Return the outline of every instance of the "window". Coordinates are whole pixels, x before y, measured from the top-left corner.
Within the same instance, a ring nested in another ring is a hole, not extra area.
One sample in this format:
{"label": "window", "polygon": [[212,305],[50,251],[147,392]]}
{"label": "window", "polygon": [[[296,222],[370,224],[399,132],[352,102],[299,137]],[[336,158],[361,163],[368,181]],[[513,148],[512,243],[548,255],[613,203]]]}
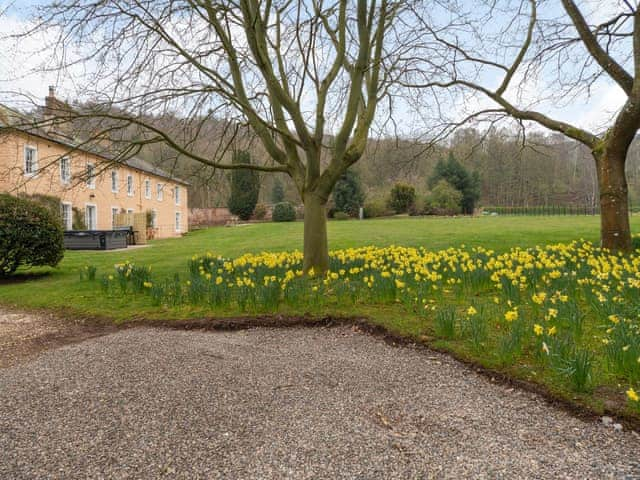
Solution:
{"label": "window", "polygon": [[151,228],[157,228],[157,212],[154,208],[154,210],[151,210],[151,214],[150,223]]}
{"label": "window", "polygon": [[130,208],[128,209],[127,210],[127,214],[133,214],[134,212],[134,210]]}
{"label": "window", "polygon": [[112,207],[111,210],[112,224],[112,228],[114,228],[119,225],[117,225],[117,218],[116,218],[119,213],[119,208],[117,207]]}
{"label": "window", "polygon": [[144,188],[145,194],[145,198],[150,199],[151,197],[151,182],[149,179],[145,179],[145,184]]}
{"label": "window", "polygon": [[24,148],[24,175],[34,175],[37,173],[38,165],[37,151],[36,147],[26,145]]}
{"label": "window", "polygon": [[87,230],[97,230],[97,207],[92,204],[87,204],[85,212],[85,219]]}
{"label": "window", "polygon": [[133,177],[131,174],[128,174],[127,177],[127,195],[129,196],[133,196],[134,192]]}
{"label": "window", "polygon": [[119,190],[119,178],[118,171],[114,168],[111,172],[111,191],[116,194]]}
{"label": "window", "polygon": [[60,179],[63,184],[68,184],[71,179],[71,170],[70,159],[67,157],[62,157],[60,160]]}
{"label": "window", "polygon": [[89,162],[86,166],[86,182],[88,187],[92,189],[95,189],[95,165]]}
{"label": "window", "polygon": [[72,207],[71,203],[64,202],[61,203],[61,207],[62,221],[64,230],[72,230]]}
{"label": "window", "polygon": [[180,187],[178,186],[176,186],[174,190],[175,202],[176,205],[180,205]]}
{"label": "window", "polygon": [[181,212],[176,212],[175,215],[175,231],[177,232],[181,232]]}
{"label": "window", "polygon": [[164,190],[164,185],[162,184],[157,184],[157,199],[158,201],[162,201],[163,200]]}

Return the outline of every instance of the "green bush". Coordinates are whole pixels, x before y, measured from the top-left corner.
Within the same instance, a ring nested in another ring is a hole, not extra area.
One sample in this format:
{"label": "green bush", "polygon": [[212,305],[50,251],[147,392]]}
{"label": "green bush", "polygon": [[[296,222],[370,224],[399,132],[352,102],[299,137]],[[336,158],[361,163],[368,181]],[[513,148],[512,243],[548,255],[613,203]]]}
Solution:
{"label": "green bush", "polygon": [[[231,194],[228,201],[228,207],[230,212],[245,221],[250,219],[256,206],[258,200],[260,187],[260,178],[257,171],[246,168],[233,170],[231,174]],[[248,151],[239,151],[234,153],[232,163],[238,165],[248,165],[252,164],[251,157]]]}
{"label": "green bush", "polygon": [[462,209],[463,194],[449,183],[445,180],[440,180],[432,189],[426,200],[425,210],[427,214],[436,215],[453,215],[461,213]]}
{"label": "green bush", "polygon": [[340,211],[338,211],[334,213],[333,218],[336,220],[346,220],[350,218],[350,215],[347,213]]}
{"label": "green bush", "polygon": [[393,215],[393,211],[388,207],[387,202],[381,199],[373,199],[364,203],[364,218],[375,218],[380,217],[389,216]]}
{"label": "green bush", "polygon": [[61,212],[61,200],[59,197],[55,196],[40,194],[34,194],[28,195],[23,193],[19,193],[17,197],[27,200],[29,200],[38,204],[45,208],[51,213],[54,218],[58,218],[62,219]]}
{"label": "green bush", "polygon": [[7,276],[13,273],[20,265],[31,266],[56,266],[62,258],[64,249],[62,224],[59,215],[56,216],[46,208],[32,201],[18,198],[5,194],[0,194],[0,276]]}
{"label": "green bush", "polygon": [[291,203],[287,202],[282,202],[275,205],[273,210],[272,219],[275,222],[283,222],[294,221],[296,218],[296,213],[295,209]]}
{"label": "green bush", "polygon": [[263,204],[257,204],[255,208],[253,213],[253,217],[257,220],[262,220],[266,217],[267,211],[267,207]]}
{"label": "green bush", "polygon": [[353,217],[357,217],[359,213],[359,209],[362,205],[365,197],[359,176],[355,171],[347,170],[340,178],[334,187],[333,196],[335,207],[338,212],[343,212]]}
{"label": "green bush", "polygon": [[455,157],[451,151],[446,162],[442,159],[438,161],[435,167],[433,175],[429,178],[428,185],[432,190],[443,180],[447,181],[454,189],[458,190],[461,194],[460,206],[462,213],[469,214],[473,214],[475,209],[476,204],[480,197],[480,191],[481,183],[479,175],[477,172],[470,173]]}
{"label": "green bush", "polygon": [[416,195],[415,188],[406,184],[396,183],[392,189],[389,201],[389,207],[396,213],[406,213],[411,209],[412,209],[415,203]]}
{"label": "green bush", "polygon": [[276,178],[273,184],[271,195],[271,200],[274,204],[283,202],[285,199],[285,192],[284,187],[282,181],[278,178]]}

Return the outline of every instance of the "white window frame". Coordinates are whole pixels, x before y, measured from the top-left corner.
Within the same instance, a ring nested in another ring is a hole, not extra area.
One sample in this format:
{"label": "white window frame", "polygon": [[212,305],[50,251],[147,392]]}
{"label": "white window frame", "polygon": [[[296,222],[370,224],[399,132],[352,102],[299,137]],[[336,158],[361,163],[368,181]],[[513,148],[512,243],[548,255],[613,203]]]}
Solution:
{"label": "white window frame", "polygon": [[130,208],[127,208],[126,212],[128,213],[126,214],[132,214],[134,213],[134,209]]}
{"label": "white window frame", "polygon": [[157,209],[152,209],[151,212],[151,228],[157,228],[157,216],[158,214]]}
{"label": "white window frame", "polygon": [[134,182],[133,175],[131,174],[127,174],[127,195],[130,197],[134,196]]}
{"label": "white window frame", "polygon": [[[112,169],[111,174],[111,189],[112,193],[118,193],[119,191],[119,173],[117,169]],[[115,180],[115,184],[114,186],[114,182]]]}
{"label": "white window frame", "polygon": [[157,201],[163,201],[164,197],[164,187],[165,185],[161,183],[157,183],[157,189],[156,187],[157,193]]}
{"label": "white window frame", "polygon": [[[66,232],[68,230],[72,230],[73,226],[73,210],[72,203],[70,202],[66,202],[62,201],[64,202],[61,202],[62,213],[61,211],[62,217],[63,228]],[[68,207],[68,211],[69,215],[66,222],[65,223],[64,212],[65,207]]]}
{"label": "white window frame", "polygon": [[175,204],[176,206],[180,206],[180,186],[175,186],[174,189]]}
{"label": "white window frame", "polygon": [[[88,188],[91,189],[95,189],[96,187],[96,175],[95,170],[96,166],[93,162],[88,162],[86,165],[86,183]],[[90,170],[92,170],[92,174],[89,173]]]}
{"label": "white window frame", "polygon": [[[23,154],[23,169],[24,175],[29,177],[36,176],[38,172],[38,151],[37,146],[32,145],[28,144],[25,144]],[[32,171],[27,171],[27,151],[33,151],[32,167]]]}
{"label": "white window frame", "polygon": [[144,186],[145,198],[147,199],[151,199],[151,180],[147,178],[144,182]]}
{"label": "white window frame", "polygon": [[[69,156],[64,156],[60,158],[60,180],[63,185],[68,185],[71,181],[71,160]],[[66,162],[68,168],[65,170],[64,166]],[[65,173],[67,175],[65,178]]]}
{"label": "white window frame", "polygon": [[120,207],[116,206],[112,206],[111,209],[111,221],[112,229],[116,227],[115,222],[115,215],[119,214],[120,212]]}
{"label": "white window frame", "polygon": [[176,210],[175,215],[175,231],[178,233],[182,232],[182,212]]}
{"label": "white window frame", "polygon": [[[89,230],[97,230],[98,224],[98,209],[96,204],[94,203],[85,203],[85,223],[88,231]],[[90,228],[90,225],[88,211],[88,207],[93,207],[94,209],[95,215],[95,219],[94,217],[95,223],[94,228]]]}

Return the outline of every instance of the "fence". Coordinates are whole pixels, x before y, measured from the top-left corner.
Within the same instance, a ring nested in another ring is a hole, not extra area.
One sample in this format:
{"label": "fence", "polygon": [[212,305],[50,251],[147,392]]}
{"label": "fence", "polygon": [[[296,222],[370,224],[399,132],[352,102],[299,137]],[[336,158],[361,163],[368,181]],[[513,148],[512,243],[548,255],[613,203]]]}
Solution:
{"label": "fence", "polygon": [[227,208],[191,208],[189,211],[189,222],[190,228],[201,228],[218,225],[224,225],[231,221],[234,217]]}
{"label": "fence", "polygon": [[147,222],[146,213],[120,213],[114,215],[113,222],[115,227],[122,227],[129,226],[133,228],[135,241],[138,245],[147,243]]}
{"label": "fence", "polygon": [[547,216],[570,215],[600,215],[600,209],[598,205],[594,206],[580,205],[565,206],[547,205],[542,206],[506,206],[482,207],[485,214],[532,216]]}

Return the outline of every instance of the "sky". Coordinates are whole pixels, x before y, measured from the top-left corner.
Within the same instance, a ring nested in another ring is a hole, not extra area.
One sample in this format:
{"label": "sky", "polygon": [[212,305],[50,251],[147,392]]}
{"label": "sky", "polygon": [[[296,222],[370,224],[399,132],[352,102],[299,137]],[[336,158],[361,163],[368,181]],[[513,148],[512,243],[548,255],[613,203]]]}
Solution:
{"label": "sky", "polygon": [[[34,73],[33,71],[50,57],[49,46],[52,42],[51,38],[41,37],[17,41],[5,38],[7,34],[23,31],[33,19],[33,8],[41,0],[0,0],[0,12],[5,11],[0,17],[0,92],[19,92],[37,98],[43,98],[47,93],[49,84],[57,86],[58,95],[62,98],[72,97],[76,86],[61,81],[62,75],[58,72]],[[567,106],[558,107],[552,104],[544,103],[540,107],[543,112],[553,117],[599,133],[609,119],[622,105],[626,98],[622,90],[613,82],[607,79],[596,83],[591,96],[577,99]],[[491,105],[488,100],[480,98],[460,106],[460,113]],[[588,4],[596,4],[598,9],[592,10],[601,15],[608,15],[607,6],[614,7],[616,0],[596,2],[592,0],[586,0]],[[533,92],[539,90],[534,82],[528,89]],[[398,123],[411,123],[409,118],[400,118]],[[6,94],[0,94],[0,103],[6,103]]]}

